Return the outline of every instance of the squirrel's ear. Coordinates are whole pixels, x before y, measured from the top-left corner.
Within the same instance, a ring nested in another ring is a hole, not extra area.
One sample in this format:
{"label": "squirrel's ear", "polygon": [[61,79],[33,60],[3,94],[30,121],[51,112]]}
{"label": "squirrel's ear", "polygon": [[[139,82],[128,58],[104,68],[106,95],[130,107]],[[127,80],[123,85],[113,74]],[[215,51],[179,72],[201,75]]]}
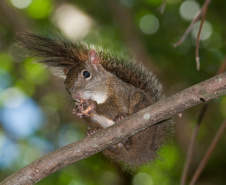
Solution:
{"label": "squirrel's ear", "polygon": [[97,70],[97,66],[99,65],[99,61],[98,56],[95,50],[91,50],[90,52],[89,50],[88,58],[88,62],[92,65],[93,65],[96,70]]}

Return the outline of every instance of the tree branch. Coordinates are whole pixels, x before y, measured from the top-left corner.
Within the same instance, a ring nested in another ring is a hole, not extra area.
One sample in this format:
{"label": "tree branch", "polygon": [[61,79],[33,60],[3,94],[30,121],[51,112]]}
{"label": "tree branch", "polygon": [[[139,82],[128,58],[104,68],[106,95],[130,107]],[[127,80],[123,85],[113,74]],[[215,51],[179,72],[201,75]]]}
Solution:
{"label": "tree branch", "polygon": [[148,107],[130,116],[121,122],[115,124],[95,134],[85,137],[85,138],[71,144],[65,146],[38,159],[2,181],[1,185],[15,185],[24,184],[29,185],[37,182],[58,170],[74,162],[88,157],[105,149],[114,144],[118,143],[150,126],[160,122],[191,107],[201,103],[226,94],[226,72],[198,84],[184,90],[168,98],[163,99]]}
{"label": "tree branch", "polygon": [[196,41],[196,53],[195,51],[196,55],[195,53],[196,62],[197,70],[201,69],[200,68],[200,64],[199,51],[200,38],[202,29],[203,27],[204,21],[205,23],[206,13],[208,8],[208,4],[209,4],[211,0],[206,0],[204,4],[204,6],[202,18],[199,29]]}

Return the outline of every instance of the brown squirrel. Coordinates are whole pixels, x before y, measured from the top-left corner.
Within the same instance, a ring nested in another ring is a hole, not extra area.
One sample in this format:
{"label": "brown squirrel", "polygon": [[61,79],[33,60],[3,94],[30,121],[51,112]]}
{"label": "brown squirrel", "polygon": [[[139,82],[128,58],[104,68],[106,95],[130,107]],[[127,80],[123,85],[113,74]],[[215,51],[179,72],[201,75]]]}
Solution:
{"label": "brown squirrel", "polygon": [[[64,82],[67,90],[75,102],[76,107],[73,110],[73,114],[85,119],[89,124],[86,132],[87,136],[100,130],[110,126],[116,122],[123,120],[126,117],[150,105],[159,100],[163,97],[162,92],[162,87],[153,74],[144,68],[141,64],[119,56],[113,56],[109,51],[105,51],[100,48],[96,48],[80,42],[74,43],[59,36],[56,40],[53,38],[47,38],[40,36],[27,33],[23,33],[18,36],[19,43],[22,47],[28,50],[31,56],[35,56],[40,58],[39,62],[43,63],[56,69],[60,72],[64,74],[66,78]],[[156,152],[162,144],[171,133],[171,121],[165,121],[160,124],[154,125],[144,130],[116,145],[110,147],[103,152],[106,156],[115,161],[130,167],[136,167],[149,162],[157,156]]]}

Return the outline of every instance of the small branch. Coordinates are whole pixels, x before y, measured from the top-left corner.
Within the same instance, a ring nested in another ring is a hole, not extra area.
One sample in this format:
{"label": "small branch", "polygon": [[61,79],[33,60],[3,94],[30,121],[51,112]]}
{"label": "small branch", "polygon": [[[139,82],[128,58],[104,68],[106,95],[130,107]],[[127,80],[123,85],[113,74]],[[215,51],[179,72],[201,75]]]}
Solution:
{"label": "small branch", "polygon": [[210,0],[206,0],[203,7],[204,7],[203,12],[202,18],[198,33],[196,41],[196,58],[195,56],[196,60],[196,64],[197,70],[200,70],[200,65],[199,50],[200,38],[202,29],[203,27],[204,21],[205,23],[206,14],[208,7],[209,2],[210,4]]}
{"label": "small branch", "polygon": [[186,160],[183,171],[181,180],[180,185],[185,185],[186,182],[189,169],[192,158],[193,153],[194,149],[195,142],[198,134],[201,123],[203,119],[203,118],[208,106],[208,103],[206,103],[201,110],[198,120],[196,127],[191,138],[191,139],[188,149],[187,153]]}
{"label": "small branch", "polygon": [[199,19],[200,18],[202,14],[202,9],[198,14],[192,21],[182,37],[181,38],[181,39],[172,46],[176,47],[179,46],[187,37],[194,25]]}
{"label": "small branch", "polygon": [[162,4],[159,8],[160,13],[163,14],[166,6],[167,0],[164,0]]}
{"label": "small branch", "polygon": [[65,146],[38,159],[2,181],[1,185],[15,185],[24,184],[29,185],[37,182],[58,170],[76,161],[86,158],[107,148],[112,145],[116,144],[148,127],[167,119],[191,107],[201,103],[226,94],[226,72],[219,75],[193,86],[182,91],[168,98],[163,99],[148,107],[130,116],[122,121],[115,124],[103,130],[71,144]]}
{"label": "small branch", "polygon": [[199,19],[203,14],[203,12],[206,6],[209,4],[211,0],[206,0],[203,6],[198,14],[192,21],[182,37],[181,38],[181,39],[172,46],[176,47],[179,46],[187,37],[194,25]]}
{"label": "small branch", "polygon": [[192,178],[191,183],[190,181],[189,185],[193,185],[195,184],[197,180],[207,163],[218,142],[226,127],[226,119],[222,124],[215,136],[211,143],[211,144],[208,149],[205,155],[199,165],[195,172],[194,176]]}

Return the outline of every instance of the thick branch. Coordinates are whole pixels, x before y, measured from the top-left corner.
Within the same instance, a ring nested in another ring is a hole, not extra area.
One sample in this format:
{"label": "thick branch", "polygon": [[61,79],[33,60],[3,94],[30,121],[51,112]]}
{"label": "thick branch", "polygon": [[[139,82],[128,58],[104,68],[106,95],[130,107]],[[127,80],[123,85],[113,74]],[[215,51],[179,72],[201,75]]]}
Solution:
{"label": "thick branch", "polygon": [[12,175],[3,181],[1,185],[12,185],[27,184],[25,185],[33,184],[60,169],[74,162],[88,157],[107,148],[112,145],[120,142],[144,129],[149,126],[169,118],[191,107],[201,103],[226,94],[226,72],[184,90],[170,97],[157,102],[154,104],[132,115],[126,119],[105,129],[95,134],[88,136],[85,138],[61,148],[38,159]]}

